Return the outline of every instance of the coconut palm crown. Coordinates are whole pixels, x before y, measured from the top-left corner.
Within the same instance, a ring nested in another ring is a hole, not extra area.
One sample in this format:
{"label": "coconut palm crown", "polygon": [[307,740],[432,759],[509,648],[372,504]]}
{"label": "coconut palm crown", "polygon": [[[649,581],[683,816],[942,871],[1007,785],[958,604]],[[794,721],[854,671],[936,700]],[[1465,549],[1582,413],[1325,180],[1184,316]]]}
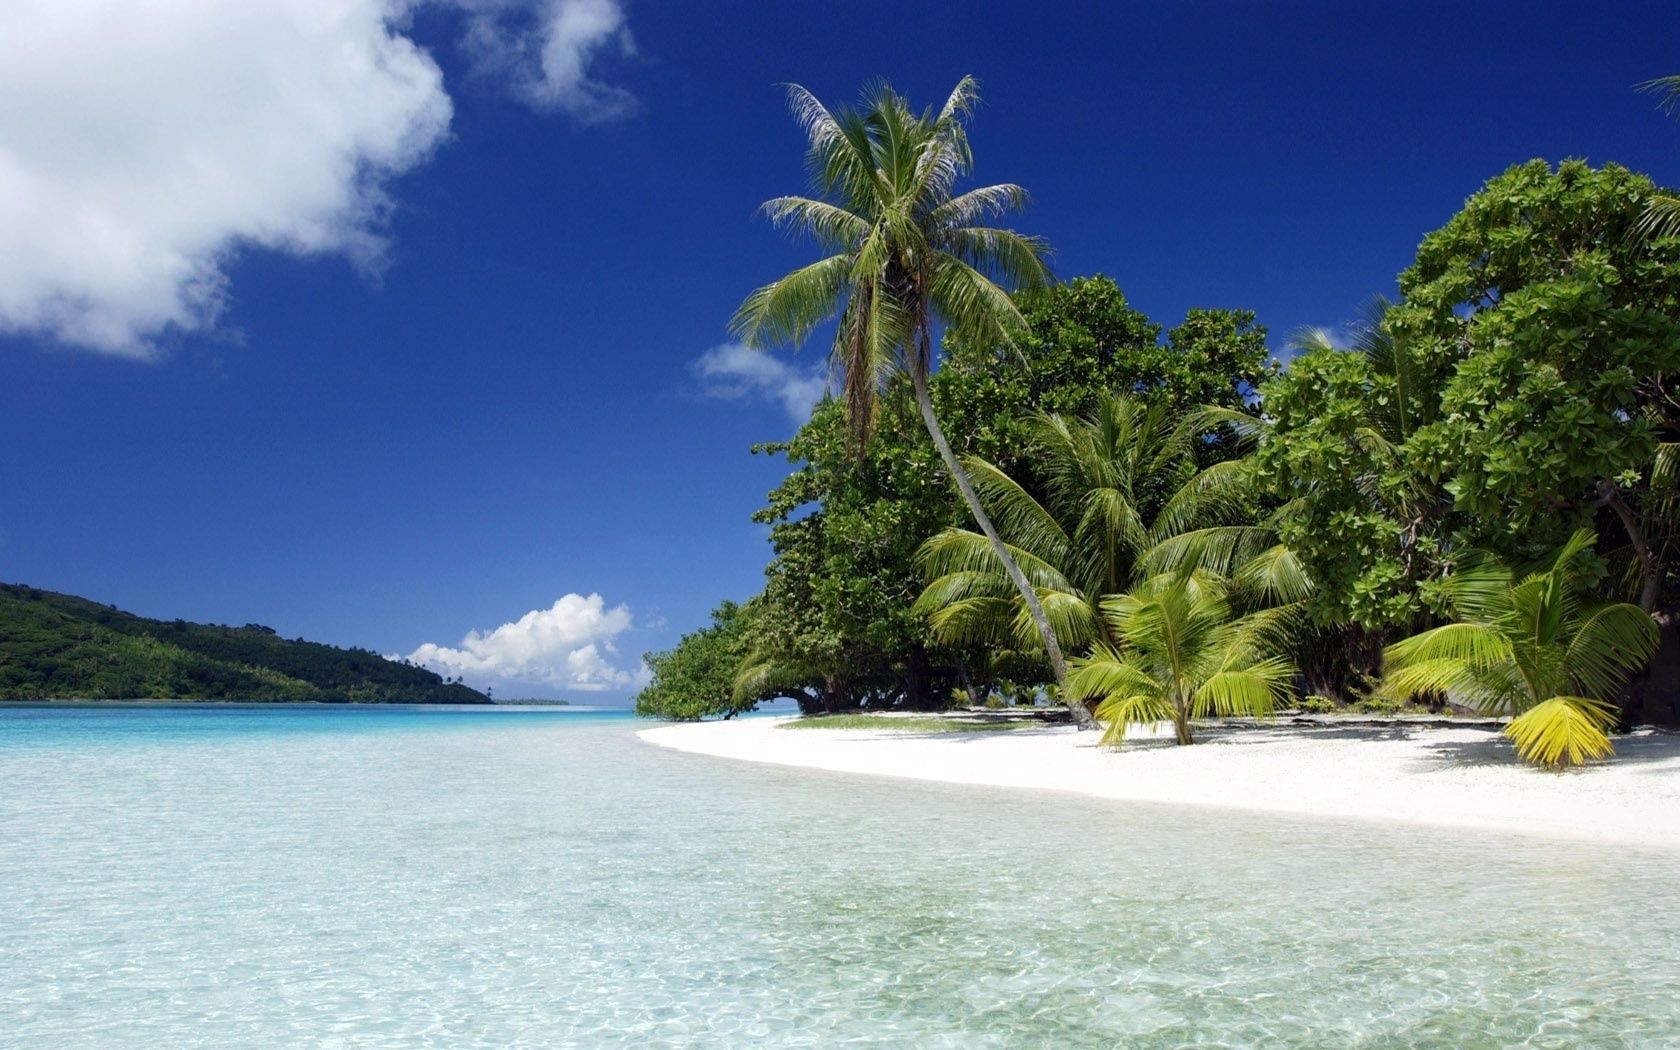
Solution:
{"label": "coconut palm crown", "polygon": [[801,85],[787,86],[789,105],[809,140],[807,162],[818,197],[784,196],[765,202],[762,210],[775,224],[810,237],[829,254],[750,293],[732,318],[731,329],[749,346],[761,348],[800,343],[817,327],[837,319],[832,360],[843,379],[849,418],[860,441],[867,440],[882,379],[901,367],[924,379],[932,367],[932,335],[935,322],[1007,344],[1026,324],[1006,288],[1039,285],[1049,277],[1043,240],[986,224],[988,220],[1023,208],[1028,194],[1017,184],[998,184],[955,193],[956,185],[973,165],[965,123],[978,101],[977,81],[967,76],[958,83],[941,110],[918,113],[886,83],[878,82],[865,90],[862,108],[831,110]]}

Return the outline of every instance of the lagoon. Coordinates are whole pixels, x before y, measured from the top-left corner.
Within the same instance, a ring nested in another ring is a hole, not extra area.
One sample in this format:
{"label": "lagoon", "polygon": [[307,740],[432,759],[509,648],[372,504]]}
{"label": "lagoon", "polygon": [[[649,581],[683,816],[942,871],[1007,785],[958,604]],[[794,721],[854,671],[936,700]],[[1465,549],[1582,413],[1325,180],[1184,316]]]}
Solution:
{"label": "lagoon", "polygon": [[104,707],[0,708],[0,1046],[528,1045],[533,1046],[824,1046],[846,1041],[909,1046],[1171,1046],[1197,1042],[1334,1046],[1671,1045],[1680,1017],[1667,976],[1680,952],[1679,855],[1666,851],[1125,803],[755,766],[662,750],[635,739],[636,721],[613,712],[294,707]]}

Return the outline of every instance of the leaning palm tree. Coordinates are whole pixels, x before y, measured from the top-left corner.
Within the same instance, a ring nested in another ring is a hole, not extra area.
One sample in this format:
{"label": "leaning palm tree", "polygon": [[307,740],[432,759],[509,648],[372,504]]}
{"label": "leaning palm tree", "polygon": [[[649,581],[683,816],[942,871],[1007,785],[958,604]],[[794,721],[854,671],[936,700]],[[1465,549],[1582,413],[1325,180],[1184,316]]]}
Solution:
{"label": "leaning palm tree", "polygon": [[1302,612],[1298,603],[1241,612],[1247,598],[1240,584],[1188,563],[1173,571],[1148,578],[1130,592],[1105,598],[1101,604],[1111,641],[1099,642],[1088,656],[1074,660],[1070,684],[1078,698],[1098,698],[1097,717],[1107,722],[1103,743],[1120,745],[1132,725],[1172,722],[1178,744],[1192,744],[1192,722],[1213,715],[1268,716],[1293,695],[1294,666],[1282,654]]}
{"label": "leaning palm tree", "polygon": [[[828,255],[752,292],[735,313],[730,327],[746,345],[759,348],[802,342],[817,326],[837,321],[832,357],[844,381],[844,398],[857,444],[867,442],[882,381],[896,369],[909,372],[921,418],[971,512],[1032,614],[1059,685],[1066,685],[1066,663],[1034,589],[997,534],[938,421],[928,391],[935,325],[1009,346],[1027,324],[1006,289],[1036,285],[1048,280],[1047,245],[1040,239],[986,224],[990,219],[1023,208],[1028,197],[1020,186],[1005,183],[956,193],[957,183],[973,166],[964,123],[978,101],[977,82],[965,76],[938,112],[914,113],[905,99],[883,82],[866,90],[863,108],[831,110],[802,86],[788,87],[790,105],[809,140],[808,163],[818,196],[774,198],[763,206],[774,223],[795,228],[818,242]],[[1082,725],[1093,724],[1082,708],[1074,709]]]}
{"label": "leaning palm tree", "polygon": [[1514,715],[1506,730],[1524,759],[1553,769],[1613,754],[1608,732],[1618,717],[1610,698],[1655,652],[1659,632],[1650,615],[1630,603],[1596,601],[1589,595],[1584,577],[1594,538],[1591,530],[1579,530],[1538,569],[1521,576],[1489,556],[1477,553],[1441,584],[1458,620],[1394,644],[1386,650],[1386,690],[1401,698],[1440,694],[1488,713]]}
{"label": "leaning palm tree", "polygon": [[[1223,426],[1254,424],[1252,417],[1217,407],[1176,413],[1164,403],[1149,404],[1130,392],[1106,398],[1085,418],[1039,413],[1024,420],[1029,443],[1025,462],[1038,484],[1030,487],[981,457],[967,457],[962,462],[1012,557],[1030,579],[1064,653],[1078,651],[1105,637],[1100,600],[1130,588],[1147,553],[1165,540],[1201,526],[1203,551],[1228,522],[1248,510],[1245,463],[1234,459],[1198,469],[1197,450],[1208,434]],[[935,638],[951,644],[985,643],[1042,652],[1034,617],[984,534],[954,527],[927,540],[916,559],[930,579],[915,607],[929,618]]]}

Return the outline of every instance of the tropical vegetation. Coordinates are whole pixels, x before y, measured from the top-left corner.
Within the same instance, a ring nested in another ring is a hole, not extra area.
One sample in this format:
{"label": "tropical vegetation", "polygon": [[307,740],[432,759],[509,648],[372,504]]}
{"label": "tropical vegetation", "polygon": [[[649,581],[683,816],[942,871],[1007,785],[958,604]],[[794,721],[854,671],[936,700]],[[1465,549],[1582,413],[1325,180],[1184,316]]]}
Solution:
{"label": "tropical vegetation", "polygon": [[[1185,744],[1205,718],[1266,715],[1300,702],[1325,711],[1407,705],[1505,718],[1519,754],[1545,767],[1608,756],[1617,727],[1680,718],[1680,388],[1680,227],[1662,220],[1677,193],[1614,163],[1525,161],[1490,179],[1400,264],[1397,289],[1337,329],[1293,335],[1286,367],[1270,355],[1268,333],[1248,310],[1199,308],[1170,328],[1137,311],[1108,276],[1051,280],[1044,242],[989,223],[1027,203],[1020,186],[960,187],[973,164],[965,124],[978,96],[966,78],[940,109],[917,112],[889,86],[872,86],[858,109],[829,109],[802,88],[790,89],[818,195],[772,199],[765,211],[823,246],[823,258],[751,293],[733,320],[750,346],[797,344],[830,325],[837,390],[792,438],[754,451],[787,459],[788,473],[755,518],[771,530],[765,585],[719,639],[722,621],[649,660],[655,676],[640,709],[659,718],[726,714],[786,696],[808,713],[1064,703],[1116,743],[1139,722],[1170,723]],[[703,665],[704,690],[678,685]]]}
{"label": "tropical vegetation", "polygon": [[1293,605],[1244,611],[1241,585],[1188,561],[1173,571],[1148,578],[1126,593],[1110,596],[1101,602],[1106,637],[1094,644],[1088,656],[1076,660],[1072,684],[1078,696],[1099,699],[1095,714],[1107,723],[1104,743],[1120,744],[1132,726],[1172,723],[1178,744],[1192,743],[1192,721],[1215,715],[1269,716],[1292,697],[1295,668],[1284,654]]}
{"label": "tropical vegetation", "polygon": [[1657,626],[1637,604],[1596,599],[1592,590],[1603,564],[1592,556],[1595,535],[1580,529],[1535,569],[1519,573],[1485,552],[1469,555],[1436,588],[1451,610],[1453,620],[1391,645],[1386,652],[1387,688],[1400,696],[1438,695],[1488,714],[1514,715],[1505,730],[1524,757],[1544,766],[1573,765],[1614,752],[1608,733],[1619,717],[1612,701],[1628,677],[1645,664],[1657,646]]}

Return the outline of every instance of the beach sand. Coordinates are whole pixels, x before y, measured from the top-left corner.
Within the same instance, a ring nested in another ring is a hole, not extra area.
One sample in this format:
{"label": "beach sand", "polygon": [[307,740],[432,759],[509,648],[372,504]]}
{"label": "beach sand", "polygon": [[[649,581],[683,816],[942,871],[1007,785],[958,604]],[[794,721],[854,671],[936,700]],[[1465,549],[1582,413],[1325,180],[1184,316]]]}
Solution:
{"label": "beach sand", "polygon": [[764,718],[658,726],[638,733],[644,740],[663,747],[722,758],[842,772],[1011,789],[1046,789],[1117,800],[1134,800],[1331,818],[1399,822],[1680,850],[1680,733],[1644,729],[1616,739],[1617,756],[1606,763],[1564,773],[1549,773],[1525,766],[1514,757],[1509,741],[1492,728],[1409,723],[1222,726],[1201,728],[1195,746],[1175,747],[1169,730],[1139,733],[1120,750],[1100,748],[1097,734],[1053,724],[988,733],[782,728],[785,718]]}

